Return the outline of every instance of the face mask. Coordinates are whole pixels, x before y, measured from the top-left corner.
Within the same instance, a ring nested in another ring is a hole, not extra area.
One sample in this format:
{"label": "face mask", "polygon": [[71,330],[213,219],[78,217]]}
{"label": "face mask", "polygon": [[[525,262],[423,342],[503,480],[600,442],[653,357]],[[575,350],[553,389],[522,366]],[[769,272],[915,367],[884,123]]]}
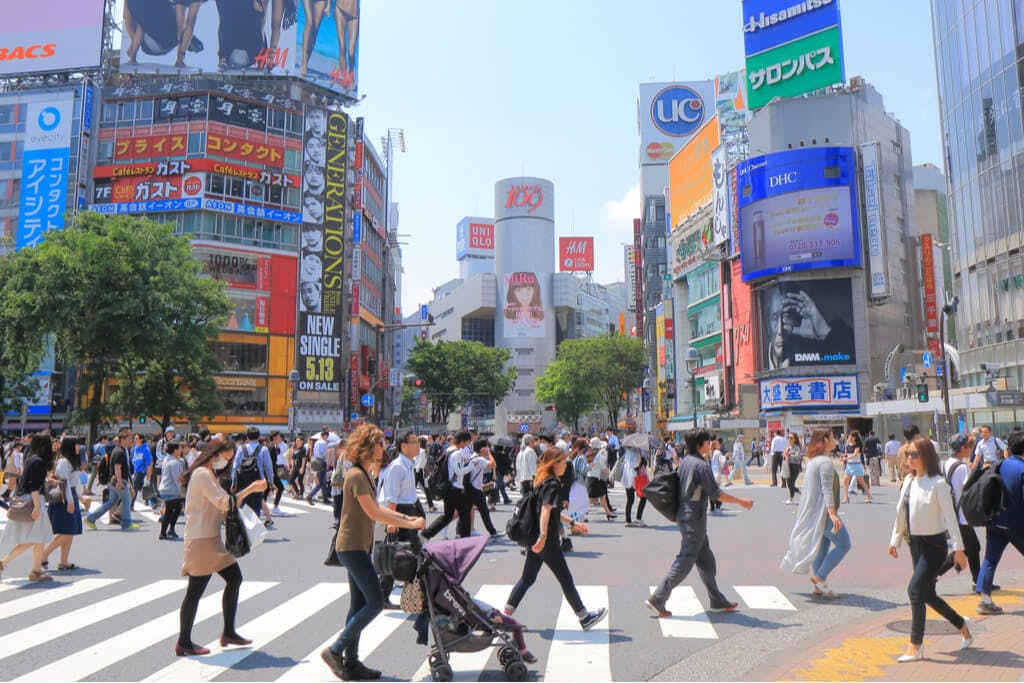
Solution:
{"label": "face mask", "polygon": [[546,443],[542,441],[539,445],[539,454],[543,454],[547,447]]}
{"label": "face mask", "polygon": [[226,468],[228,464],[228,461],[221,459],[219,459],[214,462],[212,466],[215,471],[220,471]]}

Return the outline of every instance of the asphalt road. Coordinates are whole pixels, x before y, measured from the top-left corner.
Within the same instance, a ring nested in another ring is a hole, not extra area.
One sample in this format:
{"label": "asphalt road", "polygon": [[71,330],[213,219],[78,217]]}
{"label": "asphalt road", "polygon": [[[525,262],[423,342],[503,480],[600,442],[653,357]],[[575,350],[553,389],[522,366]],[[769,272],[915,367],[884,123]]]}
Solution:
{"label": "asphalt road", "polygon": [[[740,602],[741,610],[731,614],[708,614],[706,595],[695,572],[673,595],[670,607],[677,616],[657,621],[643,606],[644,599],[668,567],[680,544],[676,528],[651,508],[643,516],[648,528],[627,528],[592,511],[591,535],[577,538],[568,562],[589,609],[607,605],[610,617],[599,627],[584,635],[563,602],[557,582],[545,568],[515,615],[528,626],[527,643],[540,660],[530,667],[530,680],[740,679],[758,676],[768,658],[785,657],[798,634],[845,628],[879,610],[904,604],[910,561],[889,559],[886,549],[895,507],[895,486],[881,486],[872,505],[857,496],[840,511],[853,539],[853,549],[829,581],[844,597],[835,604],[812,598],[808,579],[778,570],[796,509],[784,504],[784,491],[757,485],[731,487],[728,491],[755,500],[752,512],[728,507],[710,519],[710,541],[718,559],[718,580],[723,592]],[[218,644],[208,658],[175,658],[172,651],[184,581],[180,576],[182,541],[158,541],[154,515],[142,520],[142,531],[124,533],[102,524],[76,540],[71,559],[84,569],[56,573],[56,583],[25,586],[29,560],[20,558],[4,571],[0,592],[0,680],[205,680],[234,681],[333,680],[317,653],[339,631],[348,607],[345,571],[323,566],[332,518],[328,508],[285,499],[287,516],[280,517],[268,541],[240,562],[245,578],[238,631],[255,640],[254,647],[222,651]],[[360,655],[394,681],[424,678],[427,649],[416,645],[410,619],[398,611],[384,613],[363,637]],[[500,607],[519,575],[523,560],[518,547],[506,541],[491,544],[464,585],[470,593]],[[455,657],[456,680],[506,680],[493,650]],[[219,591],[223,584],[213,579],[192,638],[199,643],[212,643],[220,634]],[[969,579],[955,575],[940,582],[940,592],[964,594]],[[1024,570],[1022,557],[1008,553],[1000,569],[1010,577]],[[512,507],[499,505],[494,522],[502,529]],[[611,493],[621,515],[625,496],[619,486]]]}

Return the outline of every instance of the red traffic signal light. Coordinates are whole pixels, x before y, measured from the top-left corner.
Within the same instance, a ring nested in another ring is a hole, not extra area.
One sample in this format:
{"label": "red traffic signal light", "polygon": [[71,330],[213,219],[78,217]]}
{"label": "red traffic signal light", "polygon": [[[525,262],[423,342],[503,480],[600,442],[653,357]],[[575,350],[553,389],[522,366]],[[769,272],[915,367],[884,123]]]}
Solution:
{"label": "red traffic signal light", "polygon": [[414,381],[414,387],[419,388],[423,386],[423,380],[417,377]]}

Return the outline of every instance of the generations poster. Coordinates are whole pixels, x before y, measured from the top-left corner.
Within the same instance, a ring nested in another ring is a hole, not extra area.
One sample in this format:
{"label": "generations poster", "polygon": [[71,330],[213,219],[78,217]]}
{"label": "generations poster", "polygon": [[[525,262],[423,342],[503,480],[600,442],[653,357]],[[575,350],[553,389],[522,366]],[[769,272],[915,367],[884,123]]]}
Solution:
{"label": "generations poster", "polygon": [[346,179],[348,155],[348,118],[343,114],[316,108],[307,108],[304,124],[304,164],[302,180],[302,221],[298,275],[299,321],[297,345],[298,367],[300,374],[299,390],[336,394],[340,393],[343,368],[341,343],[344,314],[342,310]]}
{"label": "generations poster", "polygon": [[519,337],[540,338],[545,336],[545,312],[542,300],[541,282],[535,272],[514,272],[503,275],[506,295],[503,310],[503,336],[507,338]]}
{"label": "generations poster", "polygon": [[760,291],[762,369],[767,371],[791,367],[809,367],[825,365],[856,365],[855,340],[853,326],[853,305],[851,279],[840,279],[795,281],[781,282]]}

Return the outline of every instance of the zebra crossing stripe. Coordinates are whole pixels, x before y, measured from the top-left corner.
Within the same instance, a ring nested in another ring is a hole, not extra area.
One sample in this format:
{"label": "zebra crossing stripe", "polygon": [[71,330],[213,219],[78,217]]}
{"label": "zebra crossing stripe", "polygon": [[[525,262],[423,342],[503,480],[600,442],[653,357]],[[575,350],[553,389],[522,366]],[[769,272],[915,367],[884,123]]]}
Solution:
{"label": "zebra crossing stripe", "polygon": [[85,578],[74,582],[55,582],[44,588],[29,592],[25,597],[19,598],[3,604],[0,609],[5,619],[79,595],[117,583],[120,579]]}
{"label": "zebra crossing stripe", "polygon": [[208,656],[181,658],[145,679],[149,681],[207,681],[223,673],[270,642],[275,638],[302,624],[309,616],[326,608],[348,593],[347,584],[325,582],[320,583],[261,615],[238,629],[243,636],[252,640],[252,645],[244,648],[222,649],[218,639],[206,645],[214,653]]}
{"label": "zebra crossing stripe", "polygon": [[130,608],[136,608],[143,604],[156,600],[177,591],[184,591],[186,581],[178,579],[172,580],[161,580],[117,596],[113,596],[85,607],[62,614],[54,618],[26,627],[0,638],[0,660],[39,646],[64,635],[110,619]]}
{"label": "zebra crossing stripe", "polygon": [[308,514],[310,510],[310,506],[307,504],[303,508],[297,503],[286,501],[282,499],[279,505],[284,516],[299,516]]}
{"label": "zebra crossing stripe", "polygon": [[[611,681],[610,648],[609,635],[611,612],[604,620],[589,631],[583,631],[573,610],[563,596],[548,656],[543,680],[552,681],[583,680],[588,681]],[[577,586],[578,593],[589,611],[609,606],[608,586]]]}
{"label": "zebra crossing stripe", "polygon": [[[22,681],[80,681],[111,665],[111,653],[115,651],[120,658],[127,658],[144,650],[160,640],[171,637],[178,632],[180,612],[176,609],[153,620],[114,636],[102,642],[91,644],[87,649],[77,652],[43,667],[32,671],[15,680]],[[219,592],[205,597],[199,602],[195,623],[199,623],[221,613],[222,596]],[[239,601],[243,602],[277,585],[277,582],[244,581],[241,586]]]}
{"label": "zebra crossing stripe", "polygon": [[757,609],[796,611],[797,609],[777,587],[768,585],[758,586],[741,586],[737,585],[733,587],[749,609]]}
{"label": "zebra crossing stripe", "polygon": [[[676,638],[711,639],[719,639],[718,634],[708,618],[704,608],[699,601],[693,588],[685,585],[680,585],[675,588],[667,601],[665,606],[668,611],[672,612],[673,616],[669,618],[658,619],[663,637]],[[654,593],[656,587],[651,586],[649,592]]]}

